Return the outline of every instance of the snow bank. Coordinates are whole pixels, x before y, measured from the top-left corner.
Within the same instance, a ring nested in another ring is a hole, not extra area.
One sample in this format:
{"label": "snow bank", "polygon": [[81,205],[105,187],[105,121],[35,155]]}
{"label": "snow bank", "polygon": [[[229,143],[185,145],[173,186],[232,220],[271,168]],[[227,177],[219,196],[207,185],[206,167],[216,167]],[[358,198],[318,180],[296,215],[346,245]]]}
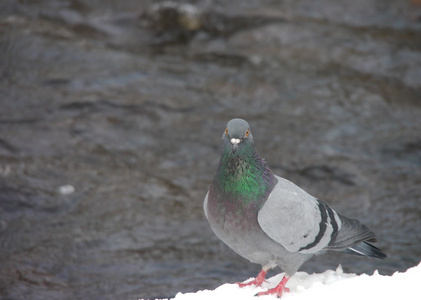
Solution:
{"label": "snow bank", "polygon": [[[348,299],[379,299],[384,300],[391,299],[395,300],[402,299],[414,299],[421,300],[421,263],[417,266],[409,269],[403,273],[397,272],[391,276],[386,276],[380,275],[377,271],[371,276],[364,274],[358,276],[354,274],[344,274],[340,265],[336,271],[328,270],[323,273],[310,275],[304,272],[297,272],[289,281],[286,286],[290,288],[291,293],[284,293],[282,300],[319,299],[327,300],[330,299],[339,299],[343,300]],[[261,288],[251,287],[240,288],[235,284],[224,284],[214,290],[205,290],[194,293],[179,293],[175,296],[174,300],[226,300],[236,300],[277,299],[272,295],[257,298],[253,296],[259,292],[276,286],[282,278],[284,274],[279,274],[267,280]]]}

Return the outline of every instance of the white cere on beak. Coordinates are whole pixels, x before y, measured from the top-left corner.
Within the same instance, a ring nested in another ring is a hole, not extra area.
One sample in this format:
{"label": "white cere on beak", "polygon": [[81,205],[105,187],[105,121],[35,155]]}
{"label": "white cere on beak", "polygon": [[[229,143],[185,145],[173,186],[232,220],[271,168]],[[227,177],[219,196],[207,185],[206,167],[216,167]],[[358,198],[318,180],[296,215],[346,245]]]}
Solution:
{"label": "white cere on beak", "polygon": [[241,140],[239,139],[233,138],[229,141],[231,141],[231,144],[236,145],[238,145],[239,144]]}

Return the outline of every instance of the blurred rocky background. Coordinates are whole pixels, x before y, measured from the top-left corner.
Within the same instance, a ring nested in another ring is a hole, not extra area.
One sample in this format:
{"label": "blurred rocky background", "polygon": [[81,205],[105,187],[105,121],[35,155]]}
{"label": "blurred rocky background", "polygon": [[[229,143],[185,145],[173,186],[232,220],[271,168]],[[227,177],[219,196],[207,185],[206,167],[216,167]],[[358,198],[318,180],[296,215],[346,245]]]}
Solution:
{"label": "blurred rocky background", "polygon": [[238,256],[220,242],[211,231],[202,211],[202,203],[218,162],[222,134],[227,121],[235,116],[247,119],[252,127],[257,148],[274,172],[293,181],[343,214],[360,219],[377,233],[380,248],[389,254],[388,260],[365,259],[337,253],[316,257],[301,268],[307,272],[320,272],[342,263],[345,272],[390,274],[417,265],[421,258],[421,2],[413,0],[234,0],[164,1],[64,0],[22,1],[2,0],[0,8],[0,299],[127,299],[170,297],[177,293],[214,288],[222,283],[241,281],[257,274],[259,267]]}

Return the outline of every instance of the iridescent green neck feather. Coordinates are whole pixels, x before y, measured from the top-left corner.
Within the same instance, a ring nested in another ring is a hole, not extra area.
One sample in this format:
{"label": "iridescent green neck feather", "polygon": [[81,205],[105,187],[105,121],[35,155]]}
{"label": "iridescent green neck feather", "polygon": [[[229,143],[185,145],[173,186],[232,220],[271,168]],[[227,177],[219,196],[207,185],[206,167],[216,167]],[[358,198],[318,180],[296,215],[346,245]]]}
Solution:
{"label": "iridescent green neck feather", "polygon": [[228,148],[224,148],[213,183],[213,188],[219,189],[219,192],[226,196],[223,198],[229,201],[234,202],[243,206],[248,206],[251,204],[263,204],[261,199],[265,199],[274,186],[276,180],[273,174],[262,159],[258,155],[252,143],[243,148],[240,153],[234,153]]}

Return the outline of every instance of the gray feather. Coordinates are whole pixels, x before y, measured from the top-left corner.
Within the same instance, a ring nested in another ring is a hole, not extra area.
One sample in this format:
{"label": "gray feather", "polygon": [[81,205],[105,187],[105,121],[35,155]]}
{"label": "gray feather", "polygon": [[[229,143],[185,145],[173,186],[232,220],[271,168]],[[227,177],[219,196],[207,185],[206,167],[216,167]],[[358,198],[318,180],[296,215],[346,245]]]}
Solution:
{"label": "gray feather", "polygon": [[343,252],[360,256],[366,256],[378,258],[383,259],[387,258],[387,255],[383,253],[380,249],[367,242],[363,242],[350,247],[345,249]]}
{"label": "gray feather", "polygon": [[[333,230],[333,226],[329,221],[329,217],[322,218],[322,212],[319,208],[325,209],[322,203],[291,182],[276,175],[278,182],[261,209],[258,213],[258,222],[264,232],[271,238],[282,245],[288,252],[298,252],[310,254],[316,253],[320,251],[329,244]],[[324,227],[324,231],[321,233],[320,223]],[[327,216],[326,210],[323,215]]]}
{"label": "gray feather", "polygon": [[342,223],[342,227],[335,238],[331,242],[326,249],[329,250],[338,250],[347,253],[362,256],[367,256],[379,258],[383,259],[387,257],[382,251],[368,242],[376,242],[377,240],[374,233],[358,220],[352,219],[339,215]]}
{"label": "gray feather", "polygon": [[367,228],[364,224],[357,220],[348,218],[341,215],[339,215],[342,224],[341,229],[333,240],[329,244],[327,249],[332,250],[341,250],[349,247],[359,243],[363,241],[375,241],[375,237],[374,233]]}

